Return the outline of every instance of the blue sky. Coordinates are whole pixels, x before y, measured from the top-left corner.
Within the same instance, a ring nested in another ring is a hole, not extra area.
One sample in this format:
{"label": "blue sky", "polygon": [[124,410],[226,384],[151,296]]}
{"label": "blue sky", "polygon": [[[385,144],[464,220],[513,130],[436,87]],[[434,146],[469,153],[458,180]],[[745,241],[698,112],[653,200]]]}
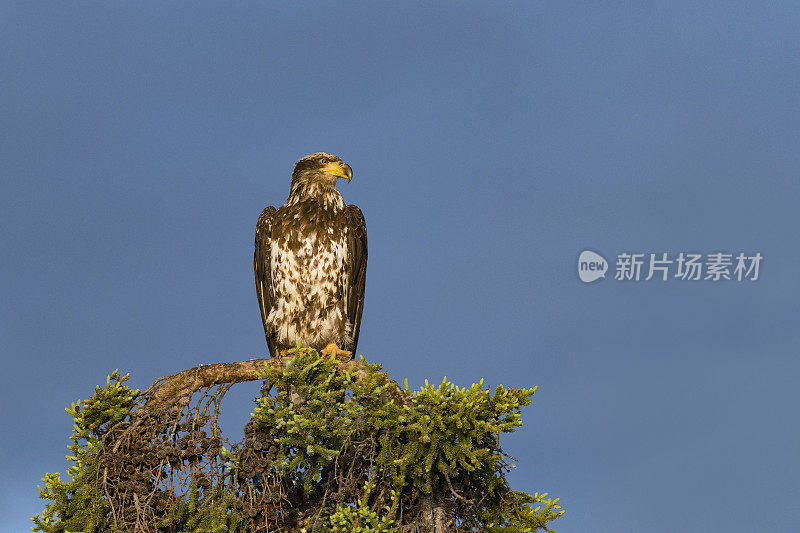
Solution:
{"label": "blue sky", "polygon": [[[414,386],[446,377],[463,386],[484,377],[488,385],[539,386],[523,429],[503,440],[509,453],[521,460],[511,476],[514,488],[559,496],[567,514],[555,523],[557,532],[796,531],[799,525],[800,428],[797,419],[800,197],[800,10],[795,3],[602,3],[533,2],[224,4],[216,3],[3,2],[0,6],[0,193],[2,400],[0,530],[25,532],[41,507],[35,486],[46,471],[64,471],[71,421],[62,408],[89,393],[115,368],[131,373],[134,386],[145,388],[157,377],[203,363],[249,359],[266,353],[252,277],[253,229],[261,208],[285,201],[293,162],[320,149],[339,155],[354,168],[354,180],[339,189],[366,214],[370,250],[364,317],[358,351]],[[579,281],[575,261],[586,248],[612,261],[619,252],[759,252],[764,256],[759,281]],[[228,398],[226,426],[234,436],[247,419],[257,383]]]}

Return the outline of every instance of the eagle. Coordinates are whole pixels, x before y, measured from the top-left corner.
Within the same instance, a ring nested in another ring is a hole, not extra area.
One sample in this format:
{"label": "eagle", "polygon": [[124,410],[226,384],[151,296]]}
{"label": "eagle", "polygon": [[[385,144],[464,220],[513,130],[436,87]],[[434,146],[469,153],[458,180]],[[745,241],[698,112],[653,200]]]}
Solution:
{"label": "eagle", "polygon": [[279,357],[285,350],[295,347],[299,342],[320,352],[349,355],[356,351],[363,308],[367,257],[367,236],[364,216],[356,205],[346,205],[336,186],[337,179],[345,178],[350,182],[353,176],[351,167],[336,156],[322,151],[301,158],[294,167],[287,202],[279,208],[268,206],[260,213],[255,232],[254,270],[256,290],[267,344],[271,357]]}

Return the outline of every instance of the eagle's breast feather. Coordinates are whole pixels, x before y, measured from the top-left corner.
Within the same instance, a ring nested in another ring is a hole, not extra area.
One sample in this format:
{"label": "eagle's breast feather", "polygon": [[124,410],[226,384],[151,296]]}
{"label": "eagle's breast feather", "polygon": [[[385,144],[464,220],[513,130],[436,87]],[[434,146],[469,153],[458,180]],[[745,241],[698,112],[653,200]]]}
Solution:
{"label": "eagle's breast feather", "polygon": [[293,344],[297,338],[310,345],[316,345],[327,339],[336,339],[342,345],[348,345],[347,339],[337,339],[342,331],[352,332],[352,324],[348,324],[345,315],[347,305],[345,288],[349,281],[346,266],[347,250],[346,226],[343,230],[335,223],[339,216],[330,217],[318,212],[295,218],[294,213],[287,212],[273,235],[270,262],[274,292],[274,305],[267,318],[268,327],[277,334],[277,340],[282,344]]}

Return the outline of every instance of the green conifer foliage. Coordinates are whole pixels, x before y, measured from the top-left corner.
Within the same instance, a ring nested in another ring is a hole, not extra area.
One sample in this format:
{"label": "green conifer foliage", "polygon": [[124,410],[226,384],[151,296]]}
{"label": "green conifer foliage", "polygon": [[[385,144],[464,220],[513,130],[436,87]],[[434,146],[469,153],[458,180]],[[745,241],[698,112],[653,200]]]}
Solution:
{"label": "green conifer foliage", "polygon": [[73,454],[66,457],[74,465],[67,469],[72,481],[63,482],[60,473],[48,473],[43,479],[46,488],[38,487],[40,498],[52,501],[41,514],[35,515],[32,519],[36,525],[33,531],[44,531],[49,533],[90,532],[110,531],[108,517],[110,507],[100,494],[97,476],[97,460],[100,449],[100,436],[111,426],[128,416],[134,401],[140,391],[127,387],[123,383],[129,379],[129,373],[122,377],[116,369],[107,379],[105,387],[96,386],[94,395],[86,401],[73,403],[66,411],[73,417],[74,423],[71,439],[73,443],[67,447]]}
{"label": "green conifer foliage", "polygon": [[[35,531],[66,533],[75,531],[112,533],[116,531],[177,532],[358,532],[423,531],[435,513],[447,531],[522,532],[544,530],[563,513],[556,498],[512,490],[506,480],[510,457],[500,448],[500,434],[512,432],[522,425],[520,410],[530,404],[535,389],[516,389],[499,386],[490,392],[480,382],[461,389],[444,379],[437,387],[427,382],[420,390],[399,389],[376,364],[354,367],[300,346],[286,354],[284,366],[266,366],[262,377],[272,386],[258,401],[241,443],[222,446],[214,413],[185,406],[158,413],[141,414],[141,400],[147,395],[123,385],[128,378],[115,371],[90,399],[66,409],[75,419],[69,483],[62,481],[59,474],[46,474],[39,496],[50,501],[41,515],[34,516]],[[222,395],[205,392],[202,397],[214,399],[216,410]],[[211,438],[201,427],[211,423]]]}

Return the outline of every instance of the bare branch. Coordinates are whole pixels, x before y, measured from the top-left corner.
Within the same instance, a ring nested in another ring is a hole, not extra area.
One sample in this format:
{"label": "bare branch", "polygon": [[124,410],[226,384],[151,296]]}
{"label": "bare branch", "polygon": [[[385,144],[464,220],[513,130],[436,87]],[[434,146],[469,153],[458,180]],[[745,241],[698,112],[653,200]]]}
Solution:
{"label": "bare branch", "polygon": [[[199,366],[168,376],[157,379],[143,395],[147,397],[145,408],[152,408],[162,407],[176,403],[183,399],[187,400],[196,392],[205,387],[221,384],[232,384],[241,382],[263,380],[261,376],[266,365],[273,369],[279,369],[283,367],[285,360],[276,358],[260,358],[245,361],[226,363],[219,363]],[[337,360],[337,372],[344,373],[349,369],[360,378],[367,375],[367,365],[361,361],[355,360],[343,361]],[[395,381],[388,380],[393,385],[389,393],[396,402],[403,404],[408,400],[405,393]]]}

